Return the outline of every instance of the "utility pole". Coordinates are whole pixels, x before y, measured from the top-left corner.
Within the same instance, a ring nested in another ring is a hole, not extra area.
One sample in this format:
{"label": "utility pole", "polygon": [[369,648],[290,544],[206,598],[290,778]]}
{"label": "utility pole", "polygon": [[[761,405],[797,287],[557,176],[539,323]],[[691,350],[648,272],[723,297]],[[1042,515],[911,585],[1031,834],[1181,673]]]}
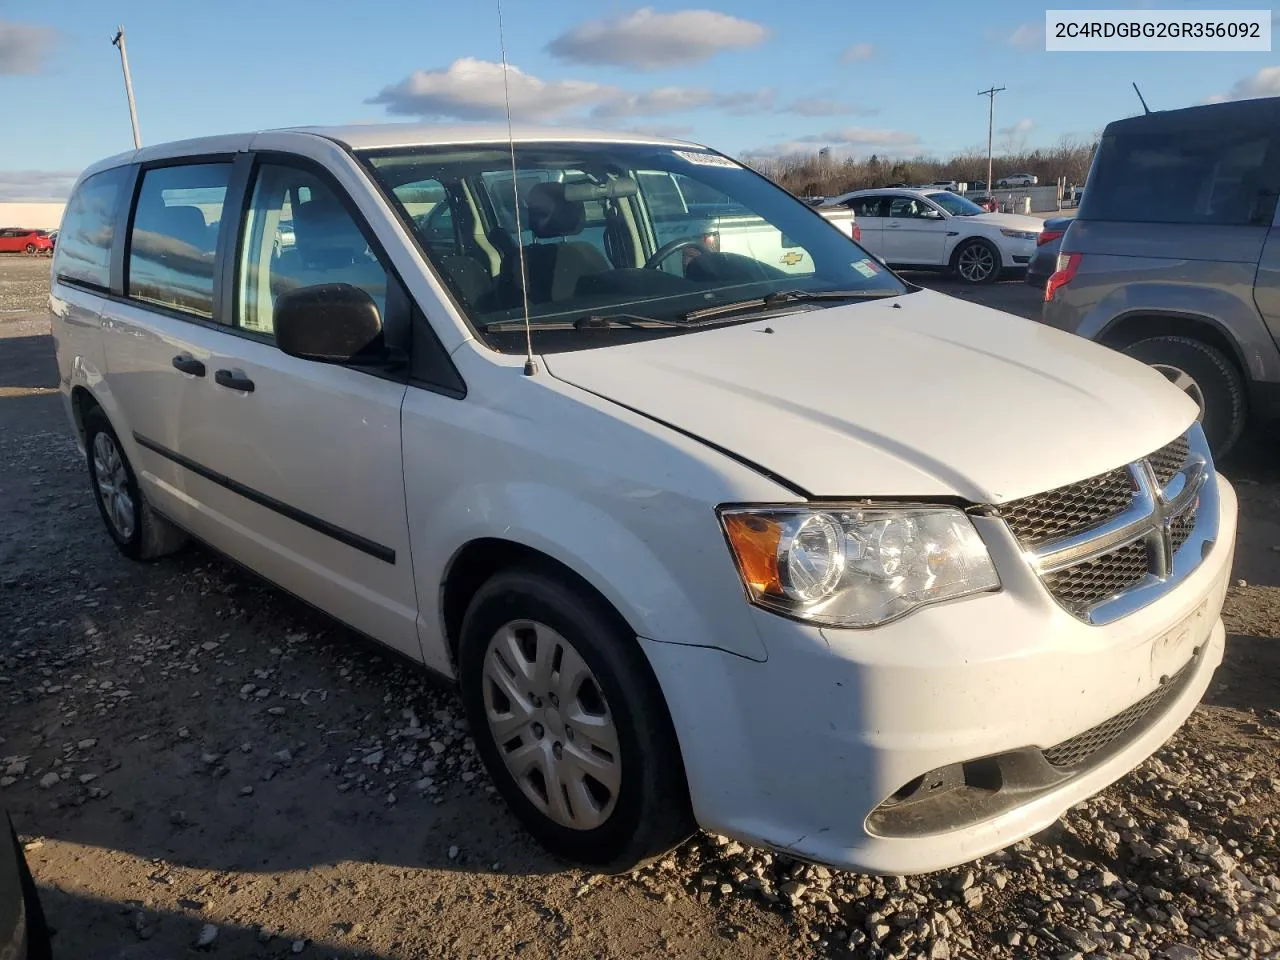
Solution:
{"label": "utility pole", "polygon": [[988,166],[987,189],[989,195],[994,196],[994,184],[992,178],[992,146],[994,114],[994,99],[996,94],[1005,90],[1006,88],[997,88],[993,87],[978,94],[988,96],[989,100],[988,156]]}
{"label": "utility pole", "polygon": [[122,24],[112,39],[112,44],[119,48],[131,121],[133,140],[135,149],[140,149],[141,143],[138,122],[129,66],[126,49],[125,34]]}

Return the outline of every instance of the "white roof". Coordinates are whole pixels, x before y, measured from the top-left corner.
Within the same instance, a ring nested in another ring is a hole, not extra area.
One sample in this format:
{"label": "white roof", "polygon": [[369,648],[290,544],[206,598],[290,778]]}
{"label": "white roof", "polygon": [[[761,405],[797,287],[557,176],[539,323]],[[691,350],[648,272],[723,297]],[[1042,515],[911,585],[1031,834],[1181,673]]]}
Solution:
{"label": "white roof", "polygon": [[[338,141],[353,149],[369,149],[387,147],[509,141],[506,123],[380,123],[337,126],[317,126],[289,128],[293,132],[310,133]],[[623,142],[671,145],[685,145],[689,142],[639,133],[551,126],[515,125],[510,133],[516,142],[555,141]]]}
{"label": "white roof", "polygon": [[[259,134],[297,134],[321,137],[343,144],[352,149],[362,149],[478,143],[507,143],[509,134],[505,123],[420,123],[377,123],[334,126],[304,126],[212,135],[198,138],[147,145],[138,150],[120,153],[91,164],[82,171],[78,181],[102,170],[134,162],[143,162],[206,153],[233,153],[250,148]],[[610,131],[554,126],[514,125],[509,135],[517,142],[581,142],[646,144],[670,146],[702,146],[696,143],[626,131]]]}
{"label": "white roof", "polygon": [[908,195],[922,197],[951,192],[941,189],[932,187],[918,188],[902,187],[904,188],[871,188],[855,191],[847,195],[851,197],[860,196],[887,195]]}

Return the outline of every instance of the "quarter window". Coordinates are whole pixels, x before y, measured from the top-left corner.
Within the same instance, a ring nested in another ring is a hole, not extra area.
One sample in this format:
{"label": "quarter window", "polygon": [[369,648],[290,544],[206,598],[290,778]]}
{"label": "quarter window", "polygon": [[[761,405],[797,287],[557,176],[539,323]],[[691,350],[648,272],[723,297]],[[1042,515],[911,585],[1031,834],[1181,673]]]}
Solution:
{"label": "quarter window", "polygon": [[56,248],[56,273],[59,278],[78,282],[105,291],[109,288],[110,256],[115,220],[124,186],[131,173],[129,167],[117,167],[91,176],[84,180],[68,202]]}
{"label": "quarter window", "polygon": [[316,175],[298,168],[270,163],[259,166],[248,212],[239,272],[239,325],[246,330],[273,336],[275,303],[283,293],[319,284],[344,283],[359,287],[372,297],[385,319],[388,276],[363,233],[336,193]]}
{"label": "quarter window", "polygon": [[156,168],[145,171],[131,229],[127,293],[128,297],[169,307],[207,319],[212,319],[217,243],[231,167],[227,162]]}

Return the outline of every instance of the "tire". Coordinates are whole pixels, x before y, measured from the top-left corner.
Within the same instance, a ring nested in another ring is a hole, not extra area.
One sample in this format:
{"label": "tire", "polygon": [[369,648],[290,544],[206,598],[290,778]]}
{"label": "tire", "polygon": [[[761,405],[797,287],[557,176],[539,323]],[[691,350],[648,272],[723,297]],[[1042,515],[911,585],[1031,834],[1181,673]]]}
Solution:
{"label": "tire", "polygon": [[999,277],[1002,267],[1001,255],[998,249],[988,241],[978,238],[973,238],[961,243],[953,253],[950,264],[952,273],[962,282],[972,285],[979,285],[993,282]]}
{"label": "tire", "polygon": [[25,858],[22,846],[10,822],[10,836],[17,862],[20,888],[22,892],[26,925],[27,951],[24,955],[25,960],[51,960],[51,946],[49,930],[37,889]]}
{"label": "tire", "polygon": [[[661,691],[635,638],[612,609],[586,588],[555,572],[521,566],[497,573],[476,592],[463,619],[458,656],[462,695],[472,734],[490,775],[516,816],[550,853],[612,873],[626,872],[670,850],[695,830],[681,756]],[[562,802],[555,802],[547,781],[571,784],[557,793]],[[538,676],[538,661],[549,664],[544,679]],[[585,754],[592,759],[586,767],[576,760]],[[600,779],[582,776],[589,767]],[[577,675],[576,685],[565,675]]]}
{"label": "tire", "polygon": [[1174,384],[1184,390],[1200,408],[1200,421],[1215,459],[1225,456],[1240,438],[1247,420],[1247,396],[1243,377],[1236,364],[1216,348],[1198,340],[1185,337],[1167,336],[1142,340],[1123,348],[1123,353],[1154,367]]}
{"label": "tire", "polygon": [[28,243],[25,248],[25,253],[29,256],[33,255],[36,251],[36,246],[32,243]]}
{"label": "tire", "polygon": [[135,474],[116,433],[100,408],[94,407],[84,415],[86,460],[91,484],[101,516],[109,534],[122,554],[133,560],[152,560],[172,553],[181,548],[187,540],[186,535],[152,510],[140,493]]}

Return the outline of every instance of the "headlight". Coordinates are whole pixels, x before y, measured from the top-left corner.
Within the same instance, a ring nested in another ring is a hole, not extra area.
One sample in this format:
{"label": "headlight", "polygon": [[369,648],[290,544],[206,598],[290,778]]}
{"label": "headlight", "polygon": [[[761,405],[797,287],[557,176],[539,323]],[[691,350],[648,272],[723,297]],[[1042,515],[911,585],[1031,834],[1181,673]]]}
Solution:
{"label": "headlight", "polygon": [[904,616],[919,606],[1000,588],[1000,582],[984,544],[964,512],[949,507],[872,508],[856,506],[833,506],[827,509],[780,507],[722,508],[718,514],[750,599],[759,606],[820,625],[844,627],[870,627]]}
{"label": "headlight", "polygon": [[1002,235],[1009,238],[1024,240],[1034,240],[1038,238],[1038,232],[1009,229],[1001,229]]}

